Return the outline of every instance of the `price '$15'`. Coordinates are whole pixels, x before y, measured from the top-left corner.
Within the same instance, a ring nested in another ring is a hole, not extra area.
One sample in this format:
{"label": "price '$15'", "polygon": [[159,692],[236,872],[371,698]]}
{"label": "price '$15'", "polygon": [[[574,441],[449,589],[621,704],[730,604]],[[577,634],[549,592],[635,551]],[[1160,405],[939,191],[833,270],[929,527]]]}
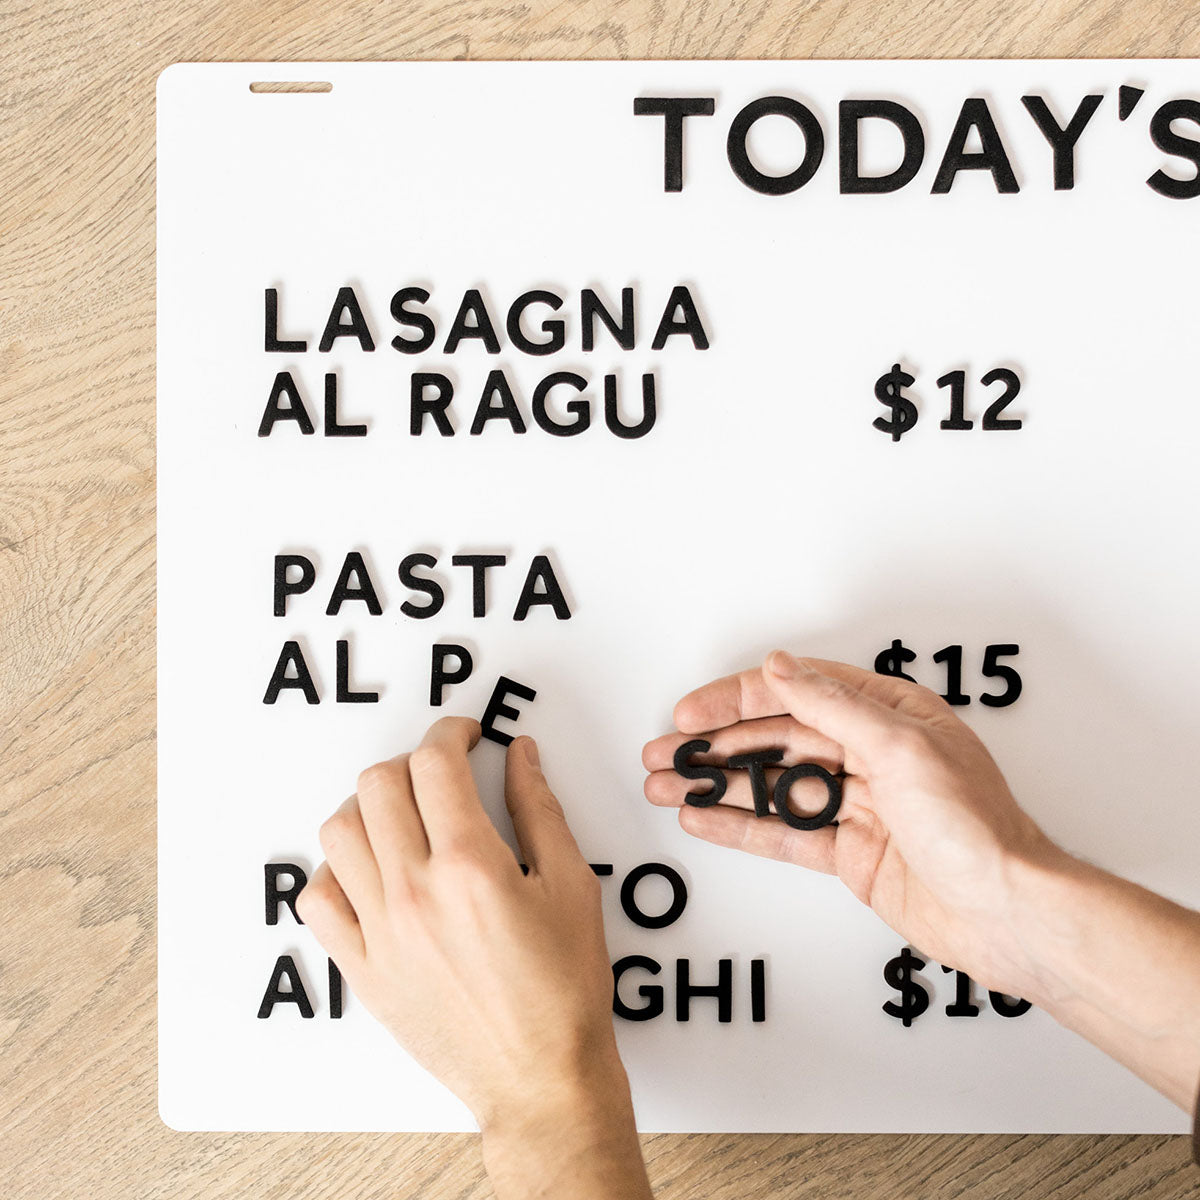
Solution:
{"label": "price '$15'", "polygon": [[[984,649],[980,675],[1003,681],[1004,687],[1001,691],[980,694],[978,698],[985,706],[997,708],[1010,706],[1019,698],[1023,689],[1022,677],[1013,666],[999,660],[1019,655],[1020,647],[1017,643],[989,644]],[[932,654],[932,661],[945,667],[947,687],[942,696],[951,705],[966,705],[971,703],[971,697],[963,691],[963,671],[964,649],[963,645],[949,645]],[[874,660],[874,669],[877,674],[892,676],[916,682],[903,668],[917,659],[917,655],[899,639],[894,639],[890,645],[879,652]]]}

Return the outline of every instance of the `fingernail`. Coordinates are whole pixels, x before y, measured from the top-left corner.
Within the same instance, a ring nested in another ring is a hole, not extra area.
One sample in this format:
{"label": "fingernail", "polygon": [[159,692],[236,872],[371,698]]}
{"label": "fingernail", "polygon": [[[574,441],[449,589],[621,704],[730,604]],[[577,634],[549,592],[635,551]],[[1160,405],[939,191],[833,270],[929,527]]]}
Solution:
{"label": "fingernail", "polygon": [[531,738],[527,737],[525,740],[525,753],[528,764],[535,768],[540,768],[540,760],[537,746],[535,741]]}
{"label": "fingernail", "polygon": [[774,674],[780,677],[787,678],[795,672],[795,663],[793,657],[783,650],[776,650],[769,655],[767,661],[768,669]]}
{"label": "fingernail", "polygon": [[777,676],[783,678],[792,678],[800,674],[804,669],[799,660],[783,650],[775,650],[768,658],[768,669]]}

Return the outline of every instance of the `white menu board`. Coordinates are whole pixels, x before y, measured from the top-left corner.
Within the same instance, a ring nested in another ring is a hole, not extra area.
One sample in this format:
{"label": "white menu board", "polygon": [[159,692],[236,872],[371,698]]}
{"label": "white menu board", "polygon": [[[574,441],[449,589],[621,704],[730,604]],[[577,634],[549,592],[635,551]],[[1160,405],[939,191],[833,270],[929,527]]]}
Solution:
{"label": "white menu board", "polygon": [[[863,908],[835,879],[696,842],[642,796],[641,745],[669,728],[673,702],[703,681],[756,663],[773,647],[904,672],[950,696],[995,754],[1021,804],[1066,848],[1188,904],[1199,904],[1197,787],[1196,300],[1200,85],[1192,61],[765,62],[180,64],[158,81],[160,1111],[178,1129],[472,1129],[468,1110],[402,1052],[348,991],[287,900],[322,858],[316,831],[367,764],[411,746],[438,714],[485,715],[498,735],[532,733],[583,852],[602,874],[618,1036],[643,1130],[1183,1132],[1186,1116],[1040,1012],[944,971]],[[503,747],[486,739],[472,756],[485,805],[511,844],[500,784]]]}

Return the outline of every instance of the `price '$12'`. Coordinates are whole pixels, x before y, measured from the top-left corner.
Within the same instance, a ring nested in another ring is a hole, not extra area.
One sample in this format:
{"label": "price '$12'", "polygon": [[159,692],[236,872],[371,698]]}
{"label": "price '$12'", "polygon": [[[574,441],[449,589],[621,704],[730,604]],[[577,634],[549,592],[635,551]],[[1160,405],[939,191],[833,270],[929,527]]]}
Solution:
{"label": "price '$12'", "polygon": [[[883,971],[884,981],[899,993],[898,999],[884,1002],[881,1009],[888,1015],[901,1021],[906,1029],[930,1007],[930,993],[925,981],[916,975],[927,966],[926,961],[906,946],[900,954],[889,960]],[[980,1006],[974,1003],[971,990],[972,979],[963,972],[943,965],[942,972],[955,974],[955,997],[953,1002],[945,1006],[945,1015],[952,1017],[978,1017],[981,1011]],[[1032,1008],[1031,1002],[1018,998],[1011,998],[995,991],[988,991],[988,998],[993,1011],[1002,1017],[1013,1018],[1021,1016]]]}
{"label": "price '$12'", "polygon": [[[889,410],[888,415],[877,417],[873,422],[873,427],[890,435],[894,443],[916,425],[919,414],[916,404],[904,391],[916,382],[914,376],[897,363],[877,379],[874,390],[875,398]],[[1003,388],[985,410],[981,422],[983,430],[1020,430],[1022,426],[1021,418],[1001,417],[1001,413],[1020,393],[1021,379],[1014,370],[999,366],[985,373],[979,381],[986,387],[998,382]],[[971,430],[975,424],[966,414],[966,372],[954,369],[936,380],[937,387],[949,391],[949,416],[939,423],[942,430]]]}

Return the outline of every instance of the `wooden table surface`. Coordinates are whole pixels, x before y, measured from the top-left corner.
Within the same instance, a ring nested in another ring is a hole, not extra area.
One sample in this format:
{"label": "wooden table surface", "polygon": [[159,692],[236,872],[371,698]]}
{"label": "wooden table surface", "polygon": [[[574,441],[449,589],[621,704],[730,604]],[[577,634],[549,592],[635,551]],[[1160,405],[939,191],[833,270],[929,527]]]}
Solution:
{"label": "wooden table surface", "polygon": [[[1164,57],[1200,55],[1200,14],[1187,0],[1068,3],[1064,0],[757,0],[486,3],[364,0],[42,1],[0,0],[0,830],[0,1190],[6,1200],[121,1197],[460,1198],[489,1196],[476,1138],[464,1135],[178,1134],[161,1124],[156,1108],[155,833],[154,86],[159,70],[181,60],[528,58]],[[746,1197],[1033,1197],[1164,1200],[1200,1194],[1184,1137],[657,1135],[643,1139],[658,1196],[737,1200]]]}

